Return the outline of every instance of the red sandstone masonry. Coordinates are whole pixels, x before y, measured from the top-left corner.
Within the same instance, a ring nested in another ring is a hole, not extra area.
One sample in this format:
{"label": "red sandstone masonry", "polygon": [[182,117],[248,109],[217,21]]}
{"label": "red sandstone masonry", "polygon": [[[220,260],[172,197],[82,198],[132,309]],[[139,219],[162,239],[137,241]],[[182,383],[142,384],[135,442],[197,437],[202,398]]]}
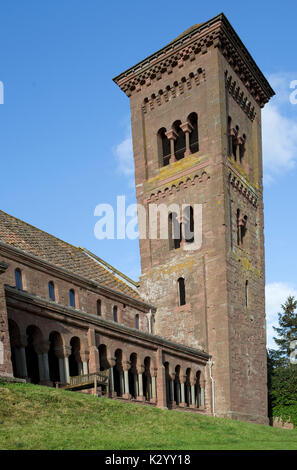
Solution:
{"label": "red sandstone masonry", "polygon": [[[117,77],[115,81],[130,99],[136,186],[138,203],[149,205],[153,203],[203,204],[203,247],[197,252],[185,252],[182,248],[169,251],[168,240],[139,240],[142,266],[141,289],[143,296],[157,306],[156,331],[163,337],[204,350],[211,354],[214,362],[213,371],[215,382],[215,411],[216,415],[267,423],[266,351],[265,347],[264,262],[261,135],[261,109],[274,93],[249,54],[224,16],[220,15],[212,20],[190,30],[157,53]],[[175,121],[180,120],[183,124],[192,111],[198,114],[199,151],[165,167],[160,167],[157,139],[158,130],[164,127],[168,133]],[[241,134],[246,136],[245,156],[240,164],[228,155],[228,119],[230,115],[233,127],[238,126]],[[248,217],[248,231],[244,247],[237,247],[236,212],[238,208]],[[187,305],[178,309],[177,280],[180,276],[185,278]],[[245,306],[245,284],[247,280],[249,288],[249,305]]]}

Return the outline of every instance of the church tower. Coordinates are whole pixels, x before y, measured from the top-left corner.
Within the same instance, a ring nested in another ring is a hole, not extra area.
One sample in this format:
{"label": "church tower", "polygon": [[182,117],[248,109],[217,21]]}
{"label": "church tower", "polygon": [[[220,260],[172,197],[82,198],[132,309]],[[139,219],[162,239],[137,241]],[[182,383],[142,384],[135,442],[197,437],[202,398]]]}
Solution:
{"label": "church tower", "polygon": [[[213,411],[216,415],[267,423],[266,335],[265,324],[265,291],[261,124],[261,109],[275,94],[225,16],[221,14],[211,20],[194,26],[157,52],[113,79],[130,99],[137,199],[147,217],[139,217],[141,263],[142,267],[141,292],[157,309],[155,320],[155,334],[193,348],[201,349],[211,354],[213,363],[210,373],[214,380],[214,393]],[[162,204],[163,208],[159,213],[159,220],[168,227],[168,237],[157,238],[150,236],[149,227],[154,212],[151,208]]]}

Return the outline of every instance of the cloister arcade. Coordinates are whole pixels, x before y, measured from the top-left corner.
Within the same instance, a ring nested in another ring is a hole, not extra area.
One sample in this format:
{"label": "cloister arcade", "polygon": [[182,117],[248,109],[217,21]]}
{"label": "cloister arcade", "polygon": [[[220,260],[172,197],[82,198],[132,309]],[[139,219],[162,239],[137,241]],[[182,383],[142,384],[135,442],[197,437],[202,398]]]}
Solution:
{"label": "cloister arcade", "polygon": [[[165,403],[168,408],[173,408],[177,407],[203,409],[205,404],[204,393],[205,386],[202,366],[189,364],[183,360],[179,362],[177,358],[167,355],[164,362],[157,364],[156,350],[148,350],[140,346],[122,342],[100,334],[95,353],[98,357],[97,370],[104,371],[109,369],[109,384],[108,397],[126,399],[157,405],[159,391],[164,389]],[[59,328],[43,330],[38,326],[34,324],[25,323],[21,328],[14,319],[9,319],[9,329],[11,345],[11,352],[14,376],[25,379],[32,383],[50,386],[60,386],[69,383],[70,377],[88,374],[96,370],[90,370],[90,351],[85,335],[58,332]]]}

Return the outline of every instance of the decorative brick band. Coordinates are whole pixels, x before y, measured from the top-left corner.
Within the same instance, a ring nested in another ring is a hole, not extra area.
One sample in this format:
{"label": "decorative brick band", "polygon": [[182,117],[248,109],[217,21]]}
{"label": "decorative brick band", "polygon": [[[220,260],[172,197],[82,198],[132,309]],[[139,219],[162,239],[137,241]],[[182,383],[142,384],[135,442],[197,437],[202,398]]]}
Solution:
{"label": "decorative brick band", "polygon": [[226,88],[229,93],[247,115],[252,122],[254,121],[256,115],[255,108],[241,89],[236,80],[233,80],[232,76],[226,71],[225,74],[225,82]]}
{"label": "decorative brick band", "polygon": [[210,178],[210,177],[204,170],[201,175],[196,174],[196,175],[191,178],[189,176],[185,181],[181,181],[177,184],[179,185],[174,184],[173,183],[171,187],[166,187],[163,191],[160,190],[156,193],[152,193],[149,198],[145,199],[145,203],[149,203],[157,201],[175,193],[181,190],[184,190],[192,186],[194,186],[201,183],[206,183]]}
{"label": "decorative brick band", "polygon": [[258,199],[254,192],[251,191],[241,178],[240,178],[233,173],[229,172],[229,182],[235,191],[237,191],[241,194],[255,207],[257,207]]}
{"label": "decorative brick band", "polygon": [[156,105],[159,106],[167,102],[172,98],[175,98],[180,95],[184,93],[186,89],[191,90],[193,85],[199,86],[201,82],[206,80],[205,69],[198,68],[196,72],[192,72],[187,76],[183,76],[179,81],[175,81],[171,86],[169,85],[164,89],[159,90],[157,94],[153,93],[150,97],[145,97],[143,104],[142,109],[144,113],[155,109]]}
{"label": "decorative brick band", "polygon": [[213,48],[218,48],[234,71],[249,91],[260,107],[264,106],[274,94],[274,92],[232,27],[224,15],[222,14],[198,26],[175,40],[156,53],[114,78],[114,80],[129,98],[134,93],[150,85],[161,78],[165,73],[169,74],[172,73],[174,67],[182,68],[186,60],[194,61],[198,55],[207,53],[208,49]]}

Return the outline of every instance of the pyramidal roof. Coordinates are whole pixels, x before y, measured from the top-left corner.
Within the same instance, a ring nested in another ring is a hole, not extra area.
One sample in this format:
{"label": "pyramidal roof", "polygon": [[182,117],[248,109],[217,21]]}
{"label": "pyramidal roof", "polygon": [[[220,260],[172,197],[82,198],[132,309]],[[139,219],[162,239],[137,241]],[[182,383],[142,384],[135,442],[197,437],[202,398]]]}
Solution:
{"label": "pyramidal roof", "polygon": [[183,38],[185,36],[194,31],[204,24],[205,23],[198,23],[200,24],[196,24],[187,29],[182,33],[174,39],[168,43],[168,45]]}

